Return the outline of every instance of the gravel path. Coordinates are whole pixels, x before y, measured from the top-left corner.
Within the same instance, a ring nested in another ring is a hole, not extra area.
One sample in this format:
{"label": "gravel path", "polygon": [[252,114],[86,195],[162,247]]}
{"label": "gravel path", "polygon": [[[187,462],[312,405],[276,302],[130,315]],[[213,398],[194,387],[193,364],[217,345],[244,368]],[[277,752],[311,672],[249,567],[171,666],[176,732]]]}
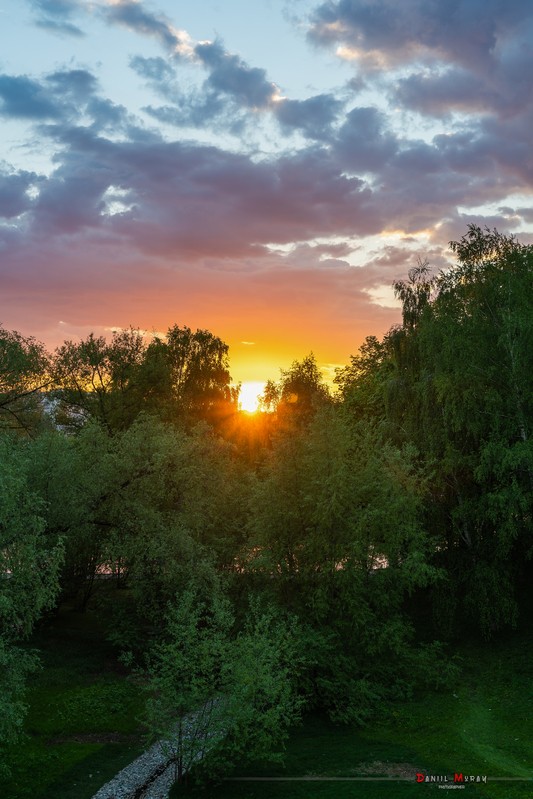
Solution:
{"label": "gravel path", "polygon": [[169,762],[169,756],[162,742],[157,742],[139,757],[119,772],[114,778],[99,789],[92,799],[167,799],[171,787],[174,781],[174,764]]}
{"label": "gravel path", "polygon": [[[175,778],[174,761],[169,753],[172,749],[164,739],[153,745],[134,761],[119,772],[93,795],[92,799],[167,799]],[[212,698],[199,710],[189,715],[185,722],[185,735],[195,737],[198,743],[198,732],[205,746],[207,740],[211,745],[222,736],[209,729],[212,712],[221,706],[220,698]],[[206,750],[199,746],[196,754],[189,763],[201,758]]]}

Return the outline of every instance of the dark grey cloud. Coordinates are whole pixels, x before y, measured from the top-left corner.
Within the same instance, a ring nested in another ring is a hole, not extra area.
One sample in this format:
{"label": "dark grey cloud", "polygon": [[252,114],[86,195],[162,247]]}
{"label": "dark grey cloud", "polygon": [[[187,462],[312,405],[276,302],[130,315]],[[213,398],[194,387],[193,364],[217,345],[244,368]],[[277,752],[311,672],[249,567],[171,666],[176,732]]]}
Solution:
{"label": "dark grey cloud", "polygon": [[168,82],[176,79],[176,74],[175,70],[166,60],[161,57],[145,57],[137,55],[130,58],[129,65],[138,75],[148,81],[152,82],[156,87],[160,85],[166,85]]}
{"label": "dark grey cloud", "polygon": [[332,134],[332,127],[341,111],[344,103],[331,94],[319,94],[302,101],[298,100],[283,99],[275,103],[272,107],[273,112],[284,132],[289,133],[298,130],[309,139],[324,140],[331,138]]}
{"label": "dark grey cloud", "polygon": [[[519,207],[513,212],[529,223],[533,223],[533,207]],[[503,209],[499,209],[501,213]]]}
{"label": "dark grey cloud", "polygon": [[165,15],[152,13],[136,0],[119,0],[119,2],[107,7],[103,11],[105,18],[108,22],[121,25],[137,33],[154,37],[168,50],[175,55],[179,54],[180,48],[187,42],[182,34],[173,27],[170,21]]}
{"label": "dark grey cloud", "polygon": [[151,104],[144,109],[153,118],[176,127],[202,127],[208,124],[239,134],[246,128],[246,118],[242,111],[271,111],[280,123],[283,132],[288,133],[298,130],[305,136],[314,140],[324,140],[331,136],[331,127],[344,104],[331,94],[316,95],[303,101],[280,98],[277,86],[268,79],[266,70],[251,66],[237,55],[228,52],[220,40],[198,43],[191,52],[191,60],[202,65],[209,74],[202,86],[184,91],[178,82],[178,75],[172,64],[160,57],[146,58],[138,54],[130,59],[130,67],[145,80],[153,91],[169,102],[165,105],[157,107]]}
{"label": "dark grey cloud", "polygon": [[388,93],[394,103],[430,116],[443,117],[456,112],[474,117],[480,114],[493,114],[503,118],[522,113],[533,106],[533,84],[529,77],[533,71],[533,4],[528,0],[375,0],[330,0],[318,6],[313,13],[310,36],[314,41],[326,46],[343,46],[352,56],[360,75],[365,73],[369,80],[375,72],[387,74],[391,67],[401,66],[411,72],[392,86],[389,81]]}
{"label": "dark grey cloud", "polygon": [[198,61],[210,74],[201,86],[184,90],[179,83],[178,74],[171,64],[161,58],[146,58],[137,55],[130,59],[130,67],[143,79],[155,93],[168,102],[163,106],[148,105],[143,110],[158,121],[180,128],[185,127],[203,128],[207,125],[218,130],[225,130],[239,136],[247,125],[246,112],[257,109],[266,110],[272,105],[275,86],[267,81],[265,71],[251,68],[239,58],[227,52],[220,42],[197,45],[195,52]]}
{"label": "dark grey cloud", "polygon": [[395,97],[405,107],[427,114],[435,116],[444,116],[453,111],[465,112],[471,114],[475,112],[485,112],[490,110],[499,103],[497,94],[487,86],[485,82],[466,70],[459,68],[450,68],[445,73],[433,74],[414,74],[398,82]]}
{"label": "dark grey cloud", "polygon": [[277,93],[277,87],[267,79],[266,71],[261,68],[251,67],[238,56],[229,53],[219,41],[197,44],[194,50],[196,56],[208,70],[210,74],[206,82],[207,86],[217,92],[221,92],[233,98],[240,104],[253,109],[263,109],[268,107]]}
{"label": "dark grey cloud", "polygon": [[44,77],[39,81],[27,76],[0,75],[0,116],[18,119],[24,119],[39,125],[39,130],[45,135],[55,136],[55,125],[59,123],[66,125],[75,124],[82,115],[91,117],[91,125],[94,130],[104,130],[123,133],[135,128],[135,121],[125,107],[117,105],[105,98],[98,96],[98,79],[88,71],[83,69],[73,69],[54,72]]}
{"label": "dark grey cloud", "polygon": [[533,85],[529,77],[533,70],[533,49],[528,52],[514,53],[503,59],[491,70],[477,74],[460,67],[451,67],[444,71],[413,74],[398,81],[394,91],[395,100],[407,107],[425,114],[441,117],[456,112],[471,115],[491,113],[504,118],[522,113],[533,105]]}
{"label": "dark grey cloud", "polygon": [[115,133],[128,133],[137,126],[134,117],[130,115],[125,107],[114,103],[106,98],[98,97],[92,97],[87,104],[85,110],[86,114],[92,118],[91,126],[93,130],[100,132],[105,131]]}
{"label": "dark grey cloud", "polygon": [[510,233],[516,225],[516,220],[509,217],[503,214],[468,214],[456,212],[448,218],[443,219],[439,227],[431,234],[431,242],[445,246],[451,241],[459,241],[467,229],[468,225],[473,224],[481,227],[496,228],[503,233]]}
{"label": "dark grey cloud", "polygon": [[[200,258],[262,258],[268,246],[331,236],[360,237],[388,230],[404,230],[408,235],[423,230],[430,231],[444,219],[458,220],[457,207],[499,201],[518,187],[512,165],[497,157],[480,135],[436,137],[434,143],[396,141],[371,109],[351,111],[349,131],[355,132],[348,149],[346,129],[340,140],[257,162],[250,156],[190,142],[168,142],[130,126],[126,141],[113,141],[98,135],[96,129],[51,125],[42,130],[56,140],[56,171],[41,184],[39,197],[30,210],[29,237],[39,241],[74,235],[95,235],[150,256]],[[360,178],[348,176],[356,167],[361,172],[374,171],[373,190]],[[124,209],[111,213],[106,204],[110,197],[124,197]],[[500,214],[508,228],[518,220],[510,214]],[[327,249],[334,259],[346,253]]]}
{"label": "dark grey cloud", "polygon": [[40,83],[26,76],[13,76],[2,74],[0,78],[0,114],[7,117],[38,120],[56,119],[62,116],[63,110],[61,104],[46,87]]}
{"label": "dark grey cloud", "polygon": [[187,127],[201,128],[209,124],[217,128],[223,128],[235,134],[242,133],[247,121],[236,105],[228,104],[227,100],[214,92],[204,93],[192,92],[180,94],[176,92],[173,97],[173,104],[161,106],[144,106],[143,111],[158,121],[178,128]]}
{"label": "dark grey cloud", "polygon": [[0,166],[0,217],[10,219],[19,216],[31,207],[32,201],[28,193],[28,189],[37,183],[39,179],[35,173],[24,171],[14,172],[5,166]]}
{"label": "dark grey cloud", "polygon": [[311,38],[320,43],[341,43],[365,53],[382,53],[386,62],[407,63],[415,57],[428,53],[439,59],[461,64],[477,69],[493,61],[497,45],[507,36],[515,33],[520,25],[531,20],[533,9],[529,0],[403,0],[399,2],[395,0],[337,0],[330,0],[318,6],[312,17]]}
{"label": "dark grey cloud", "polygon": [[[343,176],[332,158],[322,149],[307,149],[298,153],[257,163],[248,156],[225,152],[218,148],[183,142],[143,141],[114,142],[95,135],[89,129],[56,127],[53,131],[62,150],[56,157],[57,168],[43,184],[32,213],[31,235],[47,239],[91,229],[119,240],[126,240],[141,251],[154,254],[202,257],[211,254],[227,258],[258,252],[272,242],[284,243],[328,235],[375,232],[380,229],[371,193],[360,179]],[[105,194],[111,189],[124,192],[132,209],[126,213],[113,215],[106,213]]]}
{"label": "dark grey cloud", "polygon": [[339,131],[334,144],[334,150],[345,168],[354,171],[365,172],[378,172],[395,155],[399,148],[398,138],[387,129],[387,121],[385,116],[374,107],[360,107],[354,109],[347,114],[344,122]]}
{"label": "dark grey cloud", "polygon": [[46,81],[50,85],[54,92],[61,96],[70,98],[77,102],[83,102],[96,92],[98,86],[98,82],[94,75],[88,71],[83,69],[75,69],[71,70],[57,71],[46,77]]}

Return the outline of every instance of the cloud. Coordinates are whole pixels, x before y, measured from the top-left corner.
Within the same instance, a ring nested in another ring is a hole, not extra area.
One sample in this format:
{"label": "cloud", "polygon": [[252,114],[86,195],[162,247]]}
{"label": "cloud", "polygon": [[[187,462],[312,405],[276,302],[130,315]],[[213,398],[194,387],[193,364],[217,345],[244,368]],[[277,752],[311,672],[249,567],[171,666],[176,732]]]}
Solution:
{"label": "cloud", "polygon": [[433,244],[445,246],[451,241],[459,241],[466,231],[469,224],[474,224],[483,228],[496,228],[502,233],[508,233],[515,227],[516,219],[511,218],[505,214],[493,214],[489,215],[477,214],[455,213],[442,221],[432,234],[431,239]]}
{"label": "cloud", "polygon": [[414,74],[398,82],[395,97],[404,106],[425,114],[436,116],[443,116],[455,111],[471,114],[488,111],[497,104],[498,98],[495,92],[489,90],[480,79],[463,69],[451,68],[442,74]]}
{"label": "cloud", "polygon": [[68,97],[78,102],[88,101],[86,100],[97,91],[98,82],[94,75],[87,70],[83,69],[73,69],[69,70],[57,71],[47,76],[46,80],[53,89],[54,92],[64,97]]}
{"label": "cloud", "polygon": [[[335,89],[308,97],[284,98],[265,70],[228,51],[221,41],[194,43],[166,17],[133,0],[96,4],[96,22],[104,20],[152,38],[162,49],[159,57],[132,56],[129,64],[151,95],[145,106],[147,125],[105,95],[94,74],[84,68],[59,69],[41,77],[0,75],[0,114],[25,120],[42,149],[52,153],[52,172],[45,176],[6,167],[0,171],[0,234],[6,305],[26,314],[31,333],[66,318],[106,327],[135,325],[163,329],[172,322],[215,328],[217,334],[256,344],[247,348],[255,360],[265,357],[263,344],[273,334],[281,347],[292,341],[291,359],[305,355],[318,330],[328,331],[320,361],[337,362],[367,334],[380,334],[400,316],[388,306],[390,284],[425,254],[437,269],[446,266],[448,240],[461,237],[470,221],[510,231],[533,218],[526,201],[511,195],[533,193],[531,47],[526,3],[469,0],[350,0],[322,3],[314,13],[312,34],[322,45],[343,47],[354,63],[353,92]],[[277,149],[273,156],[247,145],[243,135],[233,140],[231,152],[219,131],[245,131],[262,125]],[[42,2],[34,7],[57,24],[70,24],[81,4]],[[203,142],[183,138],[182,128],[198,128]],[[474,11],[486,16],[477,26]],[[301,135],[288,140],[278,133]],[[476,213],[490,202],[491,211]]]}
{"label": "cloud", "polygon": [[80,3],[76,0],[31,0],[31,5],[37,13],[37,17],[36,24],[40,27],[56,34],[76,37],[80,37],[85,35],[81,29],[70,21],[71,17],[80,9]]}
{"label": "cloud", "polygon": [[32,200],[28,192],[35,184],[38,180],[38,176],[34,173],[25,171],[13,172],[5,165],[0,165],[0,217],[7,219],[11,219],[22,214],[30,208],[32,204]]}
{"label": "cloud", "polygon": [[533,103],[533,86],[529,78],[533,68],[531,42],[533,35],[533,6],[528,0],[404,0],[400,3],[395,0],[331,0],[318,6],[311,15],[310,37],[314,42],[327,47],[336,47],[338,56],[352,61],[360,79],[362,74],[381,91],[385,91],[393,105],[436,118],[446,118],[454,114],[476,119],[483,115],[494,115],[503,120],[529,111]]}
{"label": "cloud", "polygon": [[162,14],[155,14],[149,11],[137,0],[116,0],[108,5],[102,12],[108,22],[121,25],[134,32],[153,37],[159,41],[162,46],[176,57],[189,56],[191,51],[190,38],[187,33],[174,27],[166,16]]}
{"label": "cloud", "polygon": [[292,100],[284,98],[273,104],[272,109],[274,115],[277,119],[285,133],[290,133],[297,130],[309,139],[320,140],[330,139],[332,135],[332,128],[343,107],[344,103],[332,94],[319,94],[303,100]]}
{"label": "cloud", "polygon": [[202,54],[195,62],[197,66],[204,66],[210,75],[203,83],[185,91],[180,87],[175,69],[162,58],[145,58],[137,55],[130,59],[130,66],[158,96],[162,97],[168,102],[160,107],[150,104],[142,108],[147,114],[158,121],[178,128],[191,127],[203,129],[208,126],[218,130],[226,130],[235,135],[240,135],[250,120],[246,115],[258,109],[257,102],[263,111],[269,108],[274,90],[266,80],[264,70],[254,70],[239,58],[226,52],[220,43],[205,43],[197,46]]}
{"label": "cloud", "polygon": [[375,172],[381,170],[387,161],[391,159],[399,149],[399,144],[396,136],[387,130],[387,122],[385,116],[374,107],[360,107],[354,109],[347,114],[344,122],[338,133],[334,145],[335,152],[343,164],[344,168],[362,172]]}
{"label": "cloud", "polygon": [[233,98],[240,104],[252,109],[266,109],[278,94],[278,90],[274,83],[268,81],[265,70],[261,68],[251,67],[237,55],[231,54],[225,49],[220,41],[198,43],[194,49],[195,55],[208,70],[210,74],[206,82],[209,87],[217,92],[221,92]]}
{"label": "cloud", "polygon": [[70,129],[84,117],[91,118],[91,128],[96,131],[111,131],[115,133],[130,133],[136,129],[136,121],[126,108],[98,95],[98,79],[86,69],[56,70],[39,81],[24,75],[20,76],[0,75],[0,115],[7,118],[25,120],[36,125],[38,135],[61,139],[61,131]]}
{"label": "cloud", "polygon": [[161,57],[145,57],[137,55],[130,58],[129,64],[132,69],[141,77],[150,82],[157,88],[161,86],[165,86],[168,82],[175,80],[176,74],[174,67]]}
{"label": "cloud", "polygon": [[496,51],[502,40],[515,33],[525,21],[530,21],[533,13],[529,0],[429,0],[403,0],[400,4],[394,0],[337,0],[330,0],[317,7],[312,16],[310,35],[315,42],[328,45],[339,44],[351,49],[354,58],[374,68],[387,68],[429,56],[446,62],[462,64],[476,70],[486,67],[494,61]]}
{"label": "cloud", "polygon": [[62,116],[63,110],[60,103],[39,82],[25,76],[11,76],[3,74],[0,78],[0,99],[2,103],[0,107],[0,115],[14,118],[36,120],[57,119]]}

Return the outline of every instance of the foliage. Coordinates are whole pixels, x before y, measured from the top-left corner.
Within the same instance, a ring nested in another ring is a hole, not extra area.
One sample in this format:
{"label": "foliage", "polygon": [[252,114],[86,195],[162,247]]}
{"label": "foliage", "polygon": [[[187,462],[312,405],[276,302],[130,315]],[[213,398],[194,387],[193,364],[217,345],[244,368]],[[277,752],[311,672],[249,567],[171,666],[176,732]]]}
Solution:
{"label": "foliage", "polygon": [[338,375],[345,407],[355,419],[378,421],[386,437],[397,445],[413,444],[427,483],[427,499],[424,504],[424,525],[434,551],[433,565],[445,569],[447,578],[439,580],[433,588],[433,604],[439,635],[449,635],[465,620],[473,621],[486,637],[517,620],[517,589],[525,578],[526,564],[531,555],[530,536],[533,494],[533,451],[530,432],[533,416],[530,376],[533,368],[533,316],[531,307],[533,276],[533,249],[510,237],[471,225],[462,240],[450,243],[460,262],[450,270],[432,278],[425,263],[410,271],[408,281],[398,281],[394,288],[403,305],[403,326],[391,330],[381,343],[369,338],[356,359]]}
{"label": "foliage", "polygon": [[61,543],[49,544],[43,534],[44,524],[41,514],[43,508],[38,496],[29,488],[25,473],[26,460],[30,451],[28,443],[3,435],[0,439],[0,695],[0,750],[15,738],[20,731],[25,711],[23,700],[26,676],[38,665],[34,655],[20,647],[20,642],[28,638],[37,620],[44,610],[52,606],[58,590],[58,577],[62,554]]}
{"label": "foliage", "polygon": [[32,675],[24,697],[28,708],[24,723],[24,735],[6,749],[6,758],[12,774],[0,782],[3,796],[13,799],[90,799],[100,787],[143,751],[142,731],[138,719],[142,709],[142,689],[121,667],[93,613],[78,614],[69,607],[64,607],[56,614],[50,615],[39,623],[31,639],[31,645],[38,649],[42,667]]}
{"label": "foliage", "polygon": [[411,667],[411,625],[401,606],[406,595],[436,579],[438,573],[429,563],[429,543],[420,524],[421,488],[423,484],[413,464],[413,452],[407,447],[401,451],[381,439],[379,429],[352,423],[342,411],[333,407],[319,411],[307,430],[279,437],[267,463],[263,479],[257,482],[253,499],[251,568],[258,575],[275,576],[268,590],[276,595],[281,606],[297,613],[304,628],[305,645],[313,665],[306,673],[307,690],[337,718],[363,720],[394,684],[399,691],[402,679],[408,684],[407,672]]}
{"label": "foliage", "polygon": [[51,379],[49,373],[49,357],[43,345],[32,337],[26,337],[15,331],[8,331],[0,326],[0,428],[7,428],[29,433],[38,425],[42,417],[42,392],[51,387]]}
{"label": "foliage", "polygon": [[259,403],[265,412],[276,412],[278,428],[306,425],[312,418],[317,409],[330,401],[330,395],[314,356],[312,352],[301,361],[294,361],[288,370],[281,370],[281,376],[279,381],[267,381]]}
{"label": "foliage", "polygon": [[200,600],[194,591],[188,590],[176,598],[166,617],[165,637],[153,649],[148,667],[150,696],[147,705],[149,727],[154,737],[163,740],[176,765],[176,780],[183,783],[191,769],[212,775],[234,762],[274,755],[297,716],[298,704],[294,694],[290,665],[295,650],[291,640],[291,630],[275,619],[272,610],[261,614],[258,608],[253,608],[244,630],[235,637],[231,634],[234,621],[227,599],[215,593],[208,604]]}
{"label": "foliage", "polygon": [[[530,690],[532,655],[531,636],[522,634],[486,645],[461,643],[457,648],[464,662],[461,681],[448,690],[439,693],[418,690],[413,700],[391,700],[382,716],[363,727],[334,724],[322,715],[307,716],[302,726],[291,732],[283,764],[257,762],[237,767],[225,780],[207,790],[204,785],[193,791],[174,790],[170,796],[216,799],[308,799],[315,796],[324,799],[384,799],[400,797],[419,797],[422,792],[436,798],[439,785],[418,785],[414,779],[417,772],[453,777],[454,773],[488,775],[487,784],[470,784],[465,789],[468,795],[485,799],[525,799],[530,796],[533,761],[530,743],[533,732],[533,698]],[[354,782],[349,777],[373,778]]]}
{"label": "foliage", "polygon": [[189,427],[201,419],[217,426],[227,415],[235,412],[237,399],[231,389],[227,355],[228,346],[207,330],[198,330],[194,333],[188,328],[175,325],[168,329],[165,339],[155,335],[149,344],[139,329],[115,331],[110,342],[92,334],[85,340],[78,343],[68,341],[55,352],[54,372],[59,388],[57,395],[62,405],[58,419],[71,429],[79,428],[89,419],[96,420],[111,434],[128,428],[143,411],[169,422],[185,424]]}

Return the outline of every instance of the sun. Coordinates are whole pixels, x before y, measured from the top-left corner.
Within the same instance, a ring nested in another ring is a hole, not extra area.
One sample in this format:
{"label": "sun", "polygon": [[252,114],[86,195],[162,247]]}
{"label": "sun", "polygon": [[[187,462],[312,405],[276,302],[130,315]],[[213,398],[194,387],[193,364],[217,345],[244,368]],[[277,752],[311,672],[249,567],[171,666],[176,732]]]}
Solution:
{"label": "sun", "polygon": [[240,410],[250,413],[254,413],[258,410],[259,402],[259,395],[261,395],[265,386],[264,382],[255,381],[253,382],[246,382],[242,383],[239,396],[239,406]]}

